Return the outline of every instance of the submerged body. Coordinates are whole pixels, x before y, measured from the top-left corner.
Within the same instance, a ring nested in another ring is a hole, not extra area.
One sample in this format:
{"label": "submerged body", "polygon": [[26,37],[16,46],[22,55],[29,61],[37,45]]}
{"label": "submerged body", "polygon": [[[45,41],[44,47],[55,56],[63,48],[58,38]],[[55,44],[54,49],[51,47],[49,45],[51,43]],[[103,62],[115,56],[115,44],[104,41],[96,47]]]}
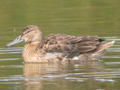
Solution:
{"label": "submerged body", "polygon": [[106,39],[96,37],[94,36],[74,36],[68,35],[56,34],[52,34],[48,36],[44,39],[43,35],[41,31],[38,26],[32,25],[29,26],[25,27],[19,36],[13,41],[6,45],[6,47],[9,47],[22,42],[30,42],[24,46],[23,50],[22,55],[24,62],[58,62],[75,61],[84,61],[99,60],[104,54],[107,48],[114,44],[114,41],[103,44],[100,43]]}

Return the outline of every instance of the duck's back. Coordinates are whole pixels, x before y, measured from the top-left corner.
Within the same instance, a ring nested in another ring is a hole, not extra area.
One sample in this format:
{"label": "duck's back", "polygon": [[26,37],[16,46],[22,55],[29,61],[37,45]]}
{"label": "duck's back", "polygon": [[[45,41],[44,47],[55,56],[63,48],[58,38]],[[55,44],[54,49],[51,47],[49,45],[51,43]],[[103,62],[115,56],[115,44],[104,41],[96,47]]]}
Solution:
{"label": "duck's back", "polygon": [[103,38],[99,38],[94,36],[76,36],[66,35],[56,34],[52,34],[47,37],[45,39],[41,45],[38,47],[45,50],[47,54],[48,52],[51,53],[57,52],[59,53],[63,53],[67,55],[67,57],[71,58],[75,56],[76,55],[80,54],[81,53],[85,53],[93,51],[101,44],[99,43],[105,40]]}

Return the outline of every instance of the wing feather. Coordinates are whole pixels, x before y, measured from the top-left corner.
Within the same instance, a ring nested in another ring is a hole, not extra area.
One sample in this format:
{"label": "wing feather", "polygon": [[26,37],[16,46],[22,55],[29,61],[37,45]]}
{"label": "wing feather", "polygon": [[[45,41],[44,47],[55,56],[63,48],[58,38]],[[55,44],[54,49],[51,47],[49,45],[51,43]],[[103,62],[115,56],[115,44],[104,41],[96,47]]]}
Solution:
{"label": "wing feather", "polygon": [[81,53],[85,53],[93,50],[97,48],[97,47],[100,43],[100,42],[104,41],[104,39],[93,36],[74,36],[66,35],[56,34],[52,34],[50,35],[47,37],[46,37],[41,46],[42,46],[41,48],[47,52],[55,52],[68,53],[69,55],[75,53],[73,54]]}

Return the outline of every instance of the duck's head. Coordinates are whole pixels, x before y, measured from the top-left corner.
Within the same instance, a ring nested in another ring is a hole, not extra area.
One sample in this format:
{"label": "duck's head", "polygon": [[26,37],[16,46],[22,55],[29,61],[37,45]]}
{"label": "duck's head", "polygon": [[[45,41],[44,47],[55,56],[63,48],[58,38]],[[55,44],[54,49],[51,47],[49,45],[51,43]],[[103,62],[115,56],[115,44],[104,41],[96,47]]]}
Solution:
{"label": "duck's head", "polygon": [[22,31],[20,35],[14,40],[6,45],[6,47],[10,47],[22,42],[40,42],[44,39],[43,36],[42,32],[41,31],[38,26],[32,25],[28,25],[30,26],[25,27]]}

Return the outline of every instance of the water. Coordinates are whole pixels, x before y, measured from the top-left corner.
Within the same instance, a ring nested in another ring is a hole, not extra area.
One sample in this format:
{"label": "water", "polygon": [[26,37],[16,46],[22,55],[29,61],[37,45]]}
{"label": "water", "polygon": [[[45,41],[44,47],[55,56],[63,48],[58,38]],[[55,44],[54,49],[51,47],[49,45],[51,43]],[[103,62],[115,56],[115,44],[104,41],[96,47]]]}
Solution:
{"label": "water", "polygon": [[[73,1],[71,0],[43,0],[45,1],[37,0],[9,0],[1,0],[0,7],[0,90],[119,90],[120,88],[120,44],[120,11],[119,0],[111,0],[107,1],[103,0],[98,1],[94,0],[77,0]],[[107,42],[115,40],[117,42],[113,46],[108,49],[106,53],[100,61],[92,62],[70,63],[71,64],[51,63],[34,63],[30,64],[25,62],[24,64],[21,56],[23,47],[25,43],[20,44],[10,48],[6,48],[5,45],[9,42],[16,38],[20,33],[23,28],[28,25],[38,25],[44,33],[44,37],[52,33],[56,33],[74,35],[92,35],[101,37],[105,38]]]}

